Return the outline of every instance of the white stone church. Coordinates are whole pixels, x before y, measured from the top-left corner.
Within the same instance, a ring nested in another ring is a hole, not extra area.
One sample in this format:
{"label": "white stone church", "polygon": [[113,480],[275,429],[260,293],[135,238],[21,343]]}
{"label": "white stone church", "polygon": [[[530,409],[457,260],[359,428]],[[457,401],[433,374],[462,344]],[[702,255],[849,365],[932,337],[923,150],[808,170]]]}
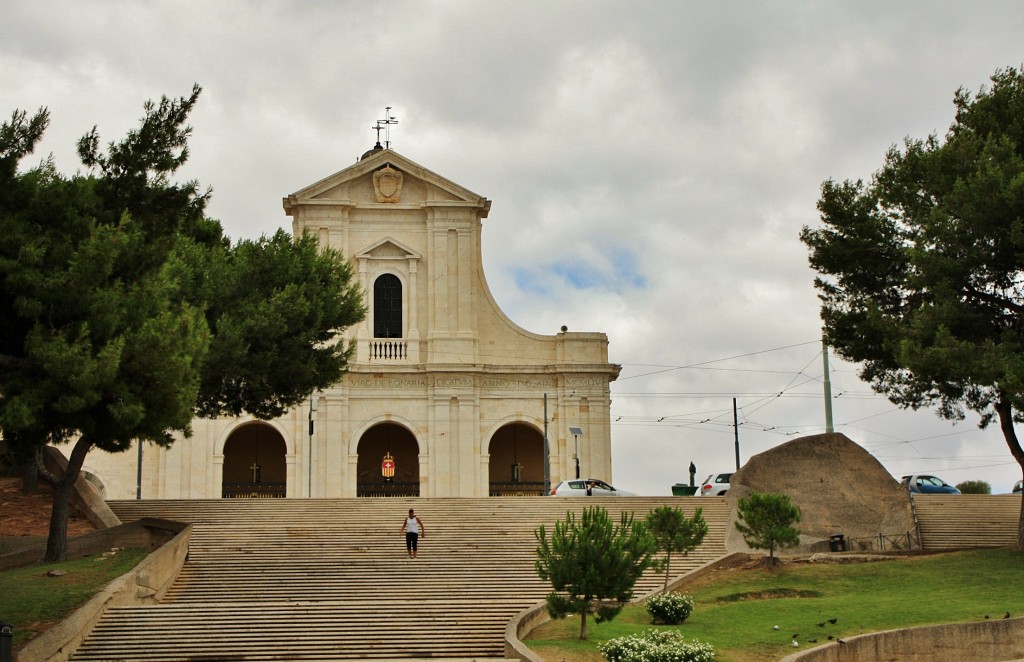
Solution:
{"label": "white stone church", "polygon": [[492,202],[378,144],[353,165],[283,199],[294,233],[313,232],[322,244],[337,248],[353,264],[369,310],[365,321],[344,333],[357,347],[353,363],[337,385],[313,395],[306,404],[271,422],[244,418],[196,419],[192,438],[179,437],[169,450],[146,444],[142,450],[110,455],[95,451],[86,458],[84,472],[109,498],[332,497],[381,496],[467,497],[543,493],[546,484],[578,476],[611,479],[610,386],[620,367],[609,363],[605,333],[562,331],[543,336],[521,329],[500,310],[487,287],[481,257],[481,231]]}

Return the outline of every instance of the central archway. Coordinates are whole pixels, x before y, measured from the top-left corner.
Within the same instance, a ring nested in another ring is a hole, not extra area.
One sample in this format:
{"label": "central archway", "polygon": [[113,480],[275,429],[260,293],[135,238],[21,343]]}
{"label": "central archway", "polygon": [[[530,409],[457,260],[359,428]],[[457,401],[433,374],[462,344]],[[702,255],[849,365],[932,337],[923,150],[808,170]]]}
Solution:
{"label": "central archway", "polygon": [[[390,422],[375,425],[366,431],[361,437],[357,446],[357,496],[420,496],[420,486],[419,449],[417,441],[411,432],[403,426]],[[391,467],[385,467],[385,463],[389,463]]]}
{"label": "central archway", "polygon": [[543,435],[534,427],[521,423],[510,423],[499,428],[491,438],[488,449],[489,457],[488,479],[490,496],[544,495],[544,486]]}

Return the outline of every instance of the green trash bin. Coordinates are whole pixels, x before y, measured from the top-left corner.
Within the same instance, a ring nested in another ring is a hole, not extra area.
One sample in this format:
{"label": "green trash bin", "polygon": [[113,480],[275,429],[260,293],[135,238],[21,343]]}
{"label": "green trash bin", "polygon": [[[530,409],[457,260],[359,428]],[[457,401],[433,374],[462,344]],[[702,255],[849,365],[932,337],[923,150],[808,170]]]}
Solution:
{"label": "green trash bin", "polygon": [[699,488],[699,486],[694,486],[683,484],[676,484],[672,486],[672,494],[675,496],[693,496]]}

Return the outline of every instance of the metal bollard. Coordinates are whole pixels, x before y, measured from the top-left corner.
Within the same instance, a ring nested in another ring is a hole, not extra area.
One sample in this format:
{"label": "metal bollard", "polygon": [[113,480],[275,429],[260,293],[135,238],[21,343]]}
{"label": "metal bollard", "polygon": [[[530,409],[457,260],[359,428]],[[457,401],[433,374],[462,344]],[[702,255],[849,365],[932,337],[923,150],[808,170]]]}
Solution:
{"label": "metal bollard", "polygon": [[13,662],[13,625],[5,622],[0,622],[0,662]]}

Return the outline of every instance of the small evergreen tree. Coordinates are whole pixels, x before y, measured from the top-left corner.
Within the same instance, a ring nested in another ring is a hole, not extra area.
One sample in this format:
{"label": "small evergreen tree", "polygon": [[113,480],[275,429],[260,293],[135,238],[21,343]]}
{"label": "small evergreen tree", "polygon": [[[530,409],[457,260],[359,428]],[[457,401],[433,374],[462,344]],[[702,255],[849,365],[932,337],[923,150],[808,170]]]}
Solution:
{"label": "small evergreen tree", "polygon": [[964,494],[991,494],[991,487],[989,483],[985,481],[975,480],[969,480],[956,485],[957,489]]}
{"label": "small evergreen tree", "polygon": [[657,547],[655,539],[642,522],[635,522],[632,514],[622,513],[618,526],[614,524],[604,507],[585,508],[579,521],[574,513],[568,511],[565,519],[556,523],[549,540],[545,526],[541,526],[534,532],[538,542],[536,568],[541,579],[550,581],[554,590],[547,597],[547,610],[554,619],[577,613],[581,615],[580,640],[587,639],[587,614],[594,614],[597,621],[612,620],[632,596],[634,585],[646,568],[651,567]]}
{"label": "small evergreen tree", "polygon": [[672,552],[680,552],[685,556],[701,544],[708,531],[708,526],[702,515],[702,508],[697,508],[692,518],[687,518],[682,509],[670,506],[662,506],[650,511],[646,517],[646,525],[655,538],[659,550],[666,552],[666,558],[664,564],[664,582],[663,591],[668,589]]}
{"label": "small evergreen tree", "polygon": [[800,531],[792,525],[800,521],[800,510],[785,494],[752,493],[748,496],[740,499],[738,503],[738,512],[742,521],[737,521],[735,526],[743,535],[744,539],[749,546],[756,549],[765,549],[769,550],[768,565],[776,565],[778,562],[774,555],[775,549],[796,546],[799,542]]}

